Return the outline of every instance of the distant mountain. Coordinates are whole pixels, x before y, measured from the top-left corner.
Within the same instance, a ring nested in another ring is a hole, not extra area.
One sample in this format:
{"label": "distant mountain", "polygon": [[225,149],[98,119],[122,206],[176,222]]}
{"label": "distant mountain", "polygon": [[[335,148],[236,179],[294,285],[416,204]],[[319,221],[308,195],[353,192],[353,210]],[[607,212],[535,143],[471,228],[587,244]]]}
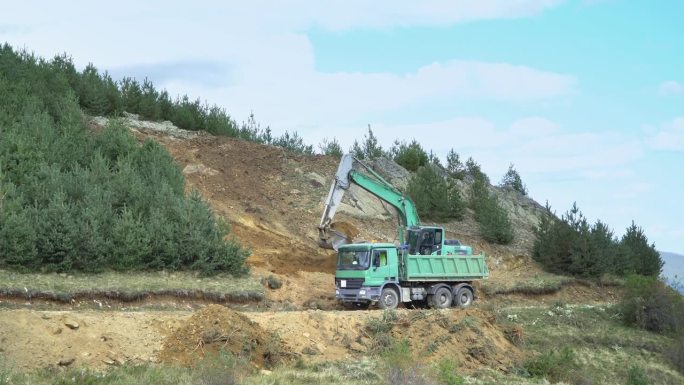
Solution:
{"label": "distant mountain", "polygon": [[[677,276],[679,283],[684,285],[684,255],[669,252],[665,252],[659,251],[660,255],[664,263],[662,275],[670,280]],[[684,295],[684,286],[683,288],[681,284],[678,289]]]}

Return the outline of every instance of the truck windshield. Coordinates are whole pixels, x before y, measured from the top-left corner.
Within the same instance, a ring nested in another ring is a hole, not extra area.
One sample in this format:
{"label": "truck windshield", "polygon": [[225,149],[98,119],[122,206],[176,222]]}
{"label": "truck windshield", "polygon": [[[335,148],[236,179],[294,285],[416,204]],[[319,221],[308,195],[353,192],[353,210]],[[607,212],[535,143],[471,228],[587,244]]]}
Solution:
{"label": "truck windshield", "polygon": [[338,255],[337,266],[338,269],[356,270],[365,270],[369,268],[370,262],[370,252],[367,250],[341,250]]}

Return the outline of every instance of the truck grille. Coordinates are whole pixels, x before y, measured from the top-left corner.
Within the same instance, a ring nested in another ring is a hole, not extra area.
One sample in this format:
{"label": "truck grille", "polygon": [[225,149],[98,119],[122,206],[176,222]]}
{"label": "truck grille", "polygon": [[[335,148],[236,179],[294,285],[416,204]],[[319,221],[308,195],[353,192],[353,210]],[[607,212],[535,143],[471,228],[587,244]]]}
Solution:
{"label": "truck grille", "polygon": [[[336,277],[335,282],[337,288],[352,289],[358,289],[363,285],[364,279],[362,278],[345,278],[343,279],[337,278]],[[341,280],[345,280],[346,282],[346,286],[344,287],[341,286]]]}

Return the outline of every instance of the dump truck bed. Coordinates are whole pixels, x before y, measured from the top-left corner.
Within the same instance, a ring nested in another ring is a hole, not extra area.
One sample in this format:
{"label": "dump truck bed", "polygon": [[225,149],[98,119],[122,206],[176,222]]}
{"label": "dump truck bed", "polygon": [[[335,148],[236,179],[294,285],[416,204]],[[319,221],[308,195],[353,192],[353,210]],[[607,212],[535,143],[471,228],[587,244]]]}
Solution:
{"label": "dump truck bed", "polygon": [[484,259],[484,253],[476,255],[410,255],[406,254],[401,257],[405,261],[400,272],[402,281],[457,281],[488,278],[489,272]]}

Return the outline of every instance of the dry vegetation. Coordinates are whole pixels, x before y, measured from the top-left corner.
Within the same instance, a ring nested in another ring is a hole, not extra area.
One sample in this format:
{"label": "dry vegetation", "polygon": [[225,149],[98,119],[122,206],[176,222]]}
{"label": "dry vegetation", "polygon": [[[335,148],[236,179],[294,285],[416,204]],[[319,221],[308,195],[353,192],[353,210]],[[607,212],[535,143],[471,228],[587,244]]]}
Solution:
{"label": "dry vegetation", "polygon": [[59,274],[19,273],[0,270],[0,293],[2,297],[28,300],[41,299],[68,303],[74,300],[85,299],[108,299],[129,302],[156,296],[173,296],[181,298],[207,299],[218,302],[246,302],[263,300],[264,288],[258,279],[250,276],[238,278],[227,275],[204,277],[192,272],[164,272],[124,273],[112,272],[97,274]]}

